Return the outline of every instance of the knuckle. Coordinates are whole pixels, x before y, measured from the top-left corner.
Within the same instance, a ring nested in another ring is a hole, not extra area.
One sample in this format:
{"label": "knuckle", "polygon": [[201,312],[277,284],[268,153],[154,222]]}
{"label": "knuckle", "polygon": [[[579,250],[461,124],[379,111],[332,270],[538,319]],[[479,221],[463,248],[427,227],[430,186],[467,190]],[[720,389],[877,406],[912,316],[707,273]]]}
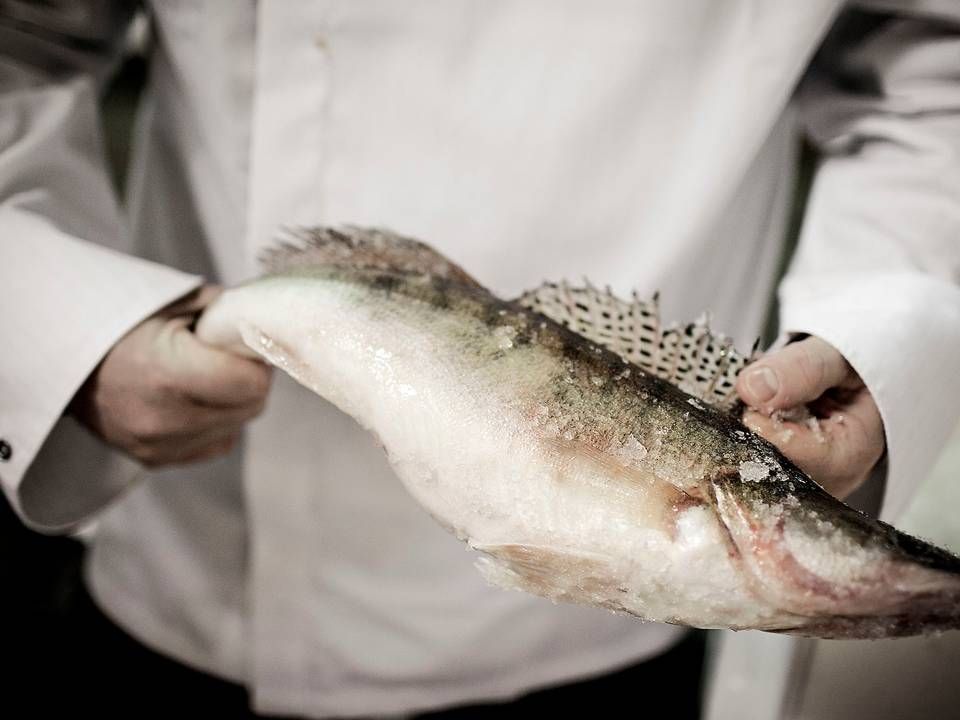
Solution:
{"label": "knuckle", "polygon": [[192,459],[196,461],[215,458],[223,456],[227,454],[235,447],[237,440],[237,436],[232,436],[226,439],[218,441],[207,446],[196,453]]}
{"label": "knuckle", "polygon": [[855,437],[853,444],[851,455],[851,465],[867,473],[873,468],[883,455],[883,445],[876,442],[868,433],[865,428],[861,428]]}
{"label": "knuckle", "polygon": [[263,409],[262,405],[249,405],[243,409],[241,413],[233,418],[233,423],[239,426],[245,425],[253,420],[261,414]]}
{"label": "knuckle", "polygon": [[152,364],[144,370],[144,381],[150,392],[153,397],[164,397],[178,392],[178,384],[176,378],[166,369],[156,364]]}
{"label": "knuckle", "polygon": [[813,346],[809,344],[805,344],[802,348],[801,361],[798,366],[808,386],[813,387],[817,387],[821,385],[826,374],[825,358],[821,353],[817,352]]}
{"label": "knuckle", "polygon": [[250,391],[256,397],[261,399],[266,397],[271,385],[272,374],[269,368],[265,366],[257,366],[255,372],[251,373],[249,384]]}
{"label": "knuckle", "polygon": [[246,415],[246,420],[250,420],[262,414],[266,407],[266,397],[261,395],[255,402],[251,404]]}
{"label": "knuckle", "polygon": [[130,422],[130,430],[135,438],[149,444],[154,444],[167,438],[174,428],[167,414],[156,409],[147,407],[132,415]]}
{"label": "knuckle", "polygon": [[167,432],[166,424],[160,416],[154,412],[141,412],[135,414],[132,418],[130,424],[130,429],[135,438],[141,441],[145,441],[149,442],[159,440],[166,436]]}
{"label": "knuckle", "polygon": [[150,445],[144,444],[137,445],[132,453],[135,459],[148,468],[153,469],[161,467],[166,463],[166,458],[160,449]]}

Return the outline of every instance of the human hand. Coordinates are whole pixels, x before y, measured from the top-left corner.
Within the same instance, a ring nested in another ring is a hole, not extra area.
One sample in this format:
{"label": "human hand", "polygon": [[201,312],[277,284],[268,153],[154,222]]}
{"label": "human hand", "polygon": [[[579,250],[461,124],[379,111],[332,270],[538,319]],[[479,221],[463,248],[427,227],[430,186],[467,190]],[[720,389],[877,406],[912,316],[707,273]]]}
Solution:
{"label": "human hand", "polygon": [[[774,444],[790,459],[834,496],[844,499],[864,482],[884,452],[885,439],[882,421],[876,404],[861,379],[837,349],[818,337],[812,336],[785,346],[759,359],[739,374],[736,389],[748,408],[742,419],[748,427]],[[781,419],[779,412],[807,406],[816,420],[791,419],[791,412]]]}
{"label": "human hand", "polygon": [[272,372],[265,364],[200,343],[190,328],[196,314],[209,304],[221,291],[209,285],[143,321],[115,344],[75,397],[70,411],[104,441],[122,450],[150,468],[210,459],[228,452],[237,441],[243,425],[263,410]]}

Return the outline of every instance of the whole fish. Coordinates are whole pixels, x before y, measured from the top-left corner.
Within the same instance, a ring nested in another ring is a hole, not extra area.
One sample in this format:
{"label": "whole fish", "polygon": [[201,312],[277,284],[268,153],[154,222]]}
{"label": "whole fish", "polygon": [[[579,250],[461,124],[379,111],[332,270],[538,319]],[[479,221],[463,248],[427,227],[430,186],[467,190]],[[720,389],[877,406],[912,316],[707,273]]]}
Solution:
{"label": "whole fish", "polygon": [[498,299],[457,266],[422,243],[377,229],[304,229],[267,255],[265,276],[225,292],[201,317],[197,332],[204,341],[262,357],[343,410],[376,435],[408,491],[440,523],[480,553],[478,567],[491,583],[551,598],[597,606],[651,620],[709,628],[749,628],[820,637],[882,637],[956,628],[960,622],[960,558],[857,512],[829,495],[770,444],[741,425],[733,406],[735,374],[748,361],[701,322],[670,329],[661,328],[655,302],[625,301],[593,288],[549,283],[511,302]]}

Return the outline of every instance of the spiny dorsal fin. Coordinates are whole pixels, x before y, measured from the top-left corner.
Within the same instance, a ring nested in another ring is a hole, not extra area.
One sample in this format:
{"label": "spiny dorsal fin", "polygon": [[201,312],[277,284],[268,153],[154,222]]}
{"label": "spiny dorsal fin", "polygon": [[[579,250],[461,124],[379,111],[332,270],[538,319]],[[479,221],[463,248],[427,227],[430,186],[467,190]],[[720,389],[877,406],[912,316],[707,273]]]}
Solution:
{"label": "spiny dorsal fin", "polygon": [[667,328],[661,325],[657,293],[649,300],[641,300],[635,291],[630,302],[615,296],[608,287],[602,292],[586,281],[584,287],[573,287],[565,282],[557,283],[548,282],[520,296],[517,302],[559,323],[618,354],[627,361],[673,384],[693,396],[721,409],[730,410],[736,405],[735,381],[737,375],[756,355],[756,343],[749,357],[739,353],[728,337],[710,332],[708,317],[704,316],[684,326],[673,324]]}
{"label": "spiny dorsal fin", "polygon": [[350,226],[335,227],[289,228],[284,230],[275,246],[263,252],[259,260],[268,273],[277,274],[296,269],[323,266],[334,266],[350,268],[367,268],[408,275],[426,275],[449,279],[468,286],[480,287],[479,283],[461,268],[425,244],[385,229]]}

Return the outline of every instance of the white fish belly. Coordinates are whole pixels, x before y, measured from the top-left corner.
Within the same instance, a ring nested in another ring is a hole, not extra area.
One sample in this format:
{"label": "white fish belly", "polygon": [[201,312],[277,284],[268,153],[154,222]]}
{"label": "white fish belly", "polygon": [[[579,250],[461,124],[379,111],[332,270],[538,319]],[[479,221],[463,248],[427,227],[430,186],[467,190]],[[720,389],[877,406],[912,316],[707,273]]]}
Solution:
{"label": "white fish belly", "polygon": [[[223,303],[219,328],[235,327],[249,347],[343,410],[379,438],[395,471],[416,500],[444,526],[484,554],[478,564],[490,582],[552,598],[601,606],[649,619],[712,627],[775,626],[784,616],[755,598],[737,561],[730,556],[723,529],[712,508],[700,504],[673,511],[665,506],[655,478],[630,486],[605,476],[605,469],[588,458],[561,454],[524,410],[535,405],[544,380],[542,350],[528,347],[507,347],[499,382],[466,356],[455,331],[475,320],[437,315],[425,323],[424,318],[364,302],[361,288],[341,287],[295,278],[272,280],[237,290]],[[305,301],[304,293],[317,293],[316,302]]]}

